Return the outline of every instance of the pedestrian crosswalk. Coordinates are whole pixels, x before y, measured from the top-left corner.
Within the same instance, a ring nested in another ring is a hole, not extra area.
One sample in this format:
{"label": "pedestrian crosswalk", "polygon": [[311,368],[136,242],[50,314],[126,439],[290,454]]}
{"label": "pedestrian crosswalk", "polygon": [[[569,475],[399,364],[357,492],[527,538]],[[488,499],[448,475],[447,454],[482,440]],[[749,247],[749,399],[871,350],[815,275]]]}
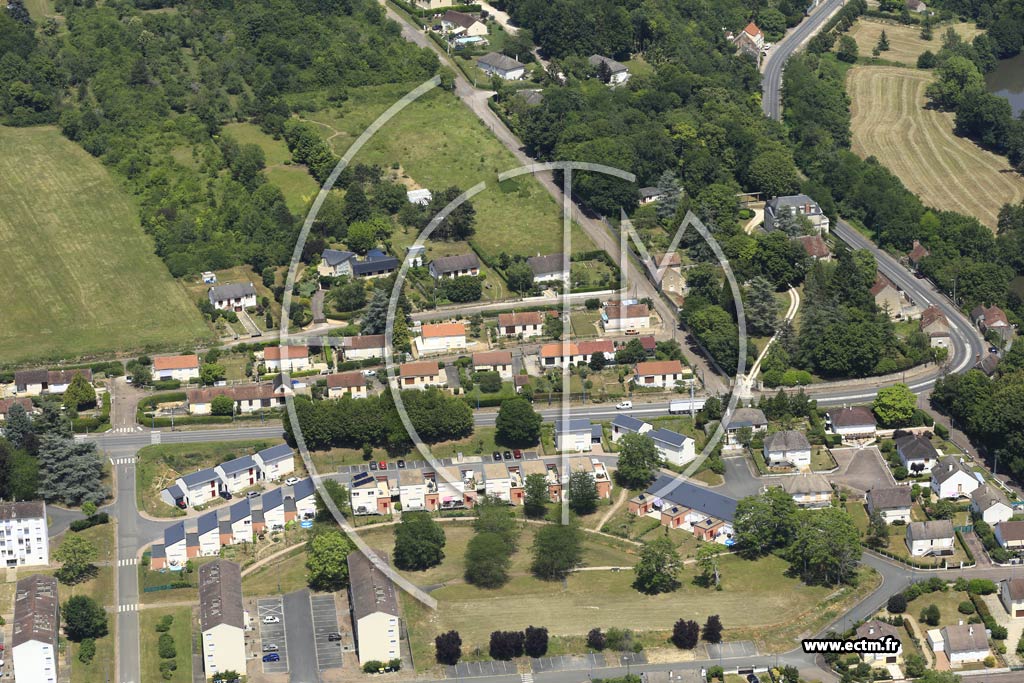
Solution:
{"label": "pedestrian crosswalk", "polygon": [[150,431],[151,437],[151,444],[161,444],[161,431]]}
{"label": "pedestrian crosswalk", "polygon": [[131,604],[122,604],[118,605],[118,613],[124,613],[135,612],[139,610],[139,606],[138,603],[133,603]]}
{"label": "pedestrian crosswalk", "polygon": [[128,465],[135,464],[136,460],[135,457],[119,457],[115,458],[110,458],[112,464],[117,465]]}
{"label": "pedestrian crosswalk", "polygon": [[523,673],[525,674],[521,674],[521,677],[522,683],[533,683],[533,677],[531,673]]}
{"label": "pedestrian crosswalk", "polygon": [[116,427],[110,430],[111,433],[129,433],[140,432],[144,429],[139,425],[134,425],[132,426],[128,426]]}
{"label": "pedestrian crosswalk", "polygon": [[118,562],[118,566],[134,566],[138,564],[138,559],[133,557],[134,558],[130,558],[120,559]]}

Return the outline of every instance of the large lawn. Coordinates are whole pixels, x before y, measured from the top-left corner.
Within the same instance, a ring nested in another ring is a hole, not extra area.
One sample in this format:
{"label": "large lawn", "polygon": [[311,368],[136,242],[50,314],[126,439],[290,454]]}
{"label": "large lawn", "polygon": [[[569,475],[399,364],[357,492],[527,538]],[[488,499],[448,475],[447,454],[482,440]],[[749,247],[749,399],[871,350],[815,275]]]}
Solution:
{"label": "large lawn", "polygon": [[[192,612],[190,607],[177,606],[173,607],[148,609],[140,612],[140,642],[143,683],[161,683],[166,680],[176,683],[190,683],[192,679]],[[177,667],[170,679],[164,679],[159,668],[161,660],[159,656],[158,644],[159,634],[155,631],[155,627],[164,615],[169,615],[174,618],[168,633],[174,638],[177,654],[175,660]]]}
{"label": "large lawn", "polygon": [[954,115],[925,108],[925,89],[934,77],[930,71],[881,66],[855,66],[848,71],[847,89],[851,99],[853,151],[863,157],[874,156],[901,179],[910,190],[920,196],[925,204],[974,216],[990,227],[995,228],[999,207],[1006,203],[1019,203],[1024,197],[1024,179],[1012,171],[1006,159],[982,149],[969,140],[953,135]]}
{"label": "large lawn", "polygon": [[139,451],[136,467],[136,494],[138,508],[150,514],[161,517],[171,517],[181,515],[179,511],[163,502],[159,495],[160,491],[173,483],[180,476],[239,457],[250,454],[272,445],[272,441],[215,442],[188,444],[164,444],[148,446]]}
{"label": "large lawn", "polygon": [[[466,190],[484,180],[488,189],[472,199],[477,215],[477,228],[473,243],[476,248],[495,257],[502,251],[529,256],[562,251],[562,223],[560,207],[535,178],[523,177],[498,185],[496,177],[498,173],[521,165],[472,112],[453,96],[435,89],[410,105],[387,123],[356,157],[355,162],[374,163],[396,173],[403,183],[437,190],[454,185]],[[337,153],[341,155],[376,118],[417,84],[364,87],[352,90],[349,98],[342,106],[307,115],[308,119],[318,122]],[[589,250],[593,247],[579,228],[573,227],[573,251]]]}
{"label": "large lawn", "polygon": [[887,61],[898,62],[915,68],[918,56],[927,50],[937,53],[942,46],[942,37],[950,27],[966,41],[970,42],[976,35],[983,32],[972,23],[958,23],[933,27],[933,40],[927,41],[920,37],[921,26],[906,26],[889,23],[870,18],[860,18],[848,33],[856,40],[860,57],[870,57],[884,29],[891,49],[878,56]]}
{"label": "large lawn", "polygon": [[185,347],[211,335],[198,310],[155,253],[153,241],[141,228],[137,208],[98,160],[62,136],[55,127],[0,128],[0,244],[4,244],[5,265],[0,294],[0,364],[100,355],[121,351]]}

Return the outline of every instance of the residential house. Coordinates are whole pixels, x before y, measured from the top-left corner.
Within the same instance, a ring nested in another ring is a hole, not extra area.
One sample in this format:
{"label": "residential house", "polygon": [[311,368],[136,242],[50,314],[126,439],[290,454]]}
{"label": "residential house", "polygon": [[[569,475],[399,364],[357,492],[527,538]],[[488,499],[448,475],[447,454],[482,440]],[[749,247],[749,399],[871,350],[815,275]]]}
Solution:
{"label": "residential house", "polygon": [[522,463],[522,468],[524,479],[534,474],[539,474],[545,477],[548,487],[549,497],[552,502],[559,502],[562,498],[562,481],[558,474],[557,465],[554,463],[547,463],[541,460],[527,460]]}
{"label": "residential house", "polygon": [[832,433],[842,436],[844,440],[874,438],[877,428],[877,423],[873,413],[869,408],[861,406],[855,406],[831,411],[828,415]]}
{"label": "residential house", "polygon": [[463,276],[477,276],[480,272],[480,264],[477,255],[472,253],[435,258],[429,265],[429,273],[436,279],[451,279]]}
{"label": "residential house", "polygon": [[420,336],[416,337],[415,342],[420,355],[443,353],[466,349],[467,343],[464,323],[439,323],[435,324],[422,324]]}
{"label": "residential house", "polygon": [[904,293],[888,278],[880,272],[878,272],[874,283],[870,289],[872,295],[878,308],[886,312],[891,319],[900,319],[908,315],[911,303]]}
{"label": "residential house", "polygon": [[287,444],[283,443],[259,451],[253,456],[259,466],[263,479],[270,481],[281,480],[295,471],[294,450]]}
{"label": "residential house", "polygon": [[15,389],[17,394],[21,396],[33,396],[45,393],[54,394],[64,393],[76,375],[82,375],[88,383],[93,383],[93,372],[87,368],[82,369],[60,370],[32,370],[15,372]]}
{"label": "residential house", "polygon": [[768,201],[765,206],[764,223],[765,230],[770,232],[775,229],[777,220],[784,215],[798,215],[806,217],[819,235],[824,235],[828,233],[830,228],[830,223],[829,219],[822,210],[818,203],[805,194],[776,197]]}
{"label": "residential house", "polygon": [[607,84],[611,86],[615,86],[623,84],[627,82],[631,75],[627,66],[613,59],[600,55],[594,54],[587,58],[590,65],[598,70],[599,77],[605,69],[608,77]]}
{"label": "residential house", "polygon": [[652,430],[646,433],[653,441],[663,461],[681,467],[696,458],[695,443],[694,439],[668,429],[661,428]]}
{"label": "residential house", "polygon": [[603,463],[598,460],[584,456],[569,458],[568,465],[570,474],[578,472],[583,472],[589,475],[595,482],[597,489],[599,499],[607,499],[611,497],[611,483],[609,475]]}
{"label": "residential house", "polygon": [[738,438],[739,431],[745,428],[749,428],[753,433],[766,431],[768,422],[764,414],[760,409],[754,408],[738,408],[733,411],[731,418],[728,420],[725,431],[725,440],[727,445],[735,445],[739,443]]}
{"label": "residential house", "polygon": [[[500,500],[507,503],[511,503],[512,474],[510,473],[509,468],[502,462],[492,462],[483,464],[483,478],[486,495]],[[520,479],[520,489],[521,487],[521,477]]]}
{"label": "residential house", "polygon": [[222,395],[231,398],[234,403],[234,413],[239,414],[250,414],[260,410],[276,408],[286,405],[286,396],[275,391],[272,383],[260,383],[230,387],[209,387],[187,390],[186,397],[189,413],[193,415],[208,415],[212,413],[212,403],[214,398]]}
{"label": "residential house", "polygon": [[350,485],[351,506],[354,515],[390,514],[392,510],[391,500],[393,495],[388,478],[386,474],[371,474],[365,472],[355,476]]}
{"label": "residential house", "polygon": [[974,369],[977,369],[981,371],[987,376],[991,377],[995,372],[998,366],[1000,359],[998,354],[989,352],[983,358],[974,365]]}
{"label": "residential house", "polygon": [[565,367],[579,363],[584,362],[584,358],[580,350],[579,345],[573,342],[568,342],[563,340],[544,344],[540,347],[539,354],[540,364],[542,368],[556,367]]}
{"label": "residential house", "polygon": [[927,632],[928,644],[934,652],[943,652],[948,660],[951,667],[959,667],[965,664],[984,661],[990,654],[986,630],[984,624],[964,624],[962,622],[957,625],[951,625],[938,629],[932,629]]}
{"label": "residential house", "polygon": [[360,666],[372,661],[385,662],[395,659],[402,659],[400,615],[395,587],[389,577],[377,564],[387,567],[387,559],[379,555],[373,560],[361,551],[349,553],[347,560],[349,573],[349,600],[355,641]]}
{"label": "residential house", "polygon": [[687,370],[684,374],[684,368],[679,360],[664,360],[660,361],[645,361],[636,364],[633,382],[637,387],[665,388],[673,389],[685,380],[692,380],[692,372]]}
{"label": "residential house", "polygon": [[996,524],[994,528],[995,537],[1000,546],[1006,550],[1017,551],[1024,550],[1024,521],[1004,521]]}
{"label": "residential house", "polygon": [[[411,267],[417,268],[425,266],[424,265],[426,254],[426,248],[420,244],[415,244],[408,247],[407,250],[406,258]],[[414,204],[419,202],[410,202]]]}
{"label": "residential house", "polygon": [[[187,541],[187,545],[198,548],[197,553],[199,557],[209,557],[218,555],[223,546],[220,531],[220,510],[213,510],[202,515],[195,520],[196,527],[195,544]],[[188,521],[185,528],[188,529]]]}
{"label": "residential house", "polygon": [[[51,576],[37,574],[18,580],[15,586],[13,624],[9,653],[13,656],[13,672],[16,680],[34,683],[57,683],[59,676],[60,609],[57,580]],[[0,659],[4,658],[0,651]]]}
{"label": "residential house", "polygon": [[577,346],[582,362],[590,363],[596,354],[601,353],[607,364],[615,364],[615,348],[612,340],[604,339],[596,340],[585,340],[578,342]]}
{"label": "residential house", "polygon": [[245,621],[245,610],[243,604],[241,570],[237,563],[219,559],[199,566],[199,614],[204,672],[207,679],[220,672],[229,671],[246,672]]}
{"label": "residential house", "polygon": [[865,622],[856,629],[856,640],[885,640],[894,641],[899,644],[898,649],[894,652],[877,653],[867,652],[860,653],[861,659],[865,663],[892,664],[897,664],[902,657],[903,653],[901,638],[902,638],[902,630],[886,622],[874,618]]}
{"label": "residential house", "polygon": [[505,80],[521,80],[525,74],[525,65],[521,63],[517,60],[496,52],[491,52],[477,59],[477,66],[488,75],[496,75]]}
{"label": "residential house", "polygon": [[742,52],[758,58],[765,45],[765,40],[763,32],[754,22],[750,22],[736,38],[734,42]]}
{"label": "residential house", "polygon": [[14,397],[0,400],[0,422],[6,421],[8,413],[14,405],[20,405],[28,415],[37,412],[37,410],[29,397]]}
{"label": "residential house", "polygon": [[996,306],[987,307],[983,305],[980,305],[971,310],[971,319],[984,334],[993,331],[999,335],[1004,342],[1012,341],[1013,333],[1013,328],[1010,324],[1004,311],[1000,308]]}
{"label": "residential house", "polygon": [[866,497],[868,513],[872,514],[877,511],[888,524],[899,521],[905,524],[911,522],[911,512],[912,500],[910,486],[897,486],[896,487],[876,488],[869,490]]}
{"label": "residential house", "polygon": [[651,259],[646,265],[653,279],[658,285],[660,291],[671,299],[679,306],[683,304],[686,285],[686,280],[681,267],[681,261],[678,251],[670,254],[660,253],[654,253]]}
{"label": "residential house", "polygon": [[819,234],[805,235],[793,238],[800,243],[808,257],[815,260],[826,261],[831,260],[831,251],[823,238]]}
{"label": "residential house", "polygon": [[453,6],[455,4],[454,0],[415,0],[416,7],[426,10],[439,10],[444,8]]}
{"label": "residential house", "polygon": [[284,493],[284,487],[273,489],[262,495],[260,499],[262,504],[262,511],[265,528],[270,531],[283,529],[286,523],[286,519]]}
{"label": "residential house", "polygon": [[908,255],[908,260],[910,264],[916,268],[919,267],[923,259],[931,255],[928,249],[922,245],[920,241],[915,239],[913,242],[912,249]]}
{"label": "residential house", "polygon": [[702,540],[732,545],[733,530],[732,525],[736,509],[736,501],[702,486],[696,485],[681,478],[661,474],[646,491],[630,500],[628,504],[630,513],[638,516],[657,515],[662,525],[692,531],[696,537]]}
{"label": "residential house", "polygon": [[518,89],[515,93],[516,97],[530,107],[539,106],[543,101],[543,91],[536,89]]}
{"label": "residential house", "polygon": [[152,373],[153,379],[158,381],[175,380],[183,382],[199,378],[200,363],[197,354],[187,354],[189,355],[166,356],[157,357],[153,358]]}
{"label": "residential house", "polygon": [[366,378],[359,372],[332,373],[326,377],[329,398],[334,399],[340,398],[346,395],[356,398],[366,398],[368,394]]}
{"label": "residential house", "polygon": [[568,280],[570,269],[569,263],[564,254],[556,253],[557,254],[539,255],[528,258],[526,262],[533,274],[534,282],[544,282],[553,281],[562,282]]}
{"label": "residential house", "polygon": [[217,509],[218,519],[218,528],[221,546],[253,542],[253,518],[250,504],[252,500],[259,500],[259,498],[250,499],[246,498],[226,508]]}
{"label": "residential house", "polygon": [[341,349],[346,361],[359,360],[365,360],[373,358],[383,359],[385,355],[385,334],[376,334],[374,335],[366,335],[348,336],[341,339]]}
{"label": "residential house", "polygon": [[800,469],[809,469],[811,465],[811,446],[805,435],[801,432],[793,430],[786,430],[771,434],[764,439],[763,448],[764,459],[769,466],[788,466]]}
{"label": "residential house", "polygon": [[954,541],[955,535],[951,520],[931,520],[929,521],[912,522],[907,525],[906,536],[906,543],[913,557],[953,555],[955,546]]}
{"label": "residential house", "polygon": [[958,456],[946,456],[941,459],[931,472],[931,489],[938,498],[956,499],[969,497],[971,493],[979,487],[981,483],[973,471],[964,464]]}
{"label": "residential house", "polygon": [[511,380],[513,376],[513,366],[512,355],[510,351],[498,351],[478,352],[473,354],[472,358],[473,368],[475,372],[490,371],[497,372],[503,380]]}
{"label": "residential house", "polygon": [[905,5],[907,9],[913,12],[921,13],[925,13],[927,10],[927,5],[921,0],[906,0]]}
{"label": "residential house", "polygon": [[399,380],[401,389],[424,389],[431,386],[442,387],[446,385],[446,381],[443,370],[439,369],[436,361],[417,361],[401,364],[399,371]]}
{"label": "residential house", "polygon": [[352,270],[354,275],[358,277],[371,278],[385,277],[399,268],[401,263],[399,259],[386,253],[379,249],[372,249],[361,259],[357,259],[352,262]]}
{"label": "residential house", "polygon": [[1010,521],[1014,513],[1009,501],[1003,492],[993,486],[983,484],[971,491],[971,510],[991,527],[1000,522]]}
{"label": "residential house", "polygon": [[216,499],[223,487],[223,483],[219,474],[215,468],[207,468],[178,477],[174,484],[180,492],[181,498],[188,506],[193,507],[204,504]]}
{"label": "residential house", "polygon": [[593,443],[593,430],[589,418],[571,418],[565,421],[561,420],[556,420],[554,434],[556,450],[560,452],[591,452]]}
{"label": "residential house", "polygon": [[292,486],[284,485],[283,491],[285,506],[285,521],[302,520],[311,520],[316,514],[316,492],[315,485],[312,479],[308,477],[300,480]]}
{"label": "residential house", "polygon": [[949,348],[950,344],[950,326],[947,318],[936,305],[931,305],[922,312],[919,323],[919,330],[930,338],[930,347],[938,347]]}
{"label": "residential house", "polygon": [[503,313],[498,316],[498,332],[507,337],[513,337],[520,336],[524,339],[540,336],[543,332],[544,314],[538,311]]}
{"label": "residential house", "polygon": [[626,434],[641,434],[648,433],[653,429],[652,425],[648,423],[626,414],[617,414],[611,422],[611,440],[616,443]]}
{"label": "residential house", "polygon": [[656,187],[643,187],[638,190],[638,204],[643,205],[650,204],[661,200],[665,198],[665,193]]}
{"label": "residential house", "polygon": [[916,475],[923,473],[931,473],[940,456],[937,450],[932,444],[928,436],[921,434],[914,434],[896,438],[895,443],[898,456],[903,466]]}
{"label": "residential house", "polygon": [[321,260],[317,268],[319,274],[326,277],[353,276],[353,271],[352,266],[356,259],[355,253],[350,251],[330,249],[325,249],[321,255]]}
{"label": "residential house", "polygon": [[427,492],[436,493],[436,482],[425,477],[422,469],[399,469],[398,475],[399,499],[402,511],[432,510],[437,508],[427,506]]}
{"label": "residential house", "polygon": [[245,489],[256,485],[260,479],[261,472],[258,463],[253,456],[246,456],[233,459],[217,465],[214,469],[221,480],[224,490],[234,495]]}
{"label": "residential house", "polygon": [[0,567],[12,568],[47,565],[49,561],[49,548],[46,503],[41,501],[4,502],[0,501]]}
{"label": "residential house", "polygon": [[639,329],[648,329],[650,325],[650,312],[647,304],[637,303],[627,304],[610,302],[605,304],[602,314],[602,320],[606,331],[611,332],[637,333]]}
{"label": "residential house", "polygon": [[1002,582],[1000,589],[1000,599],[1008,614],[1013,618],[1020,618],[1024,617],[1024,578],[1012,578]]}
{"label": "residential house", "polygon": [[800,507],[810,509],[819,509],[829,507],[832,502],[833,490],[830,483],[823,475],[815,473],[807,473],[782,478],[782,488],[791,495],[795,503]]}
{"label": "residential house", "polygon": [[454,35],[474,36],[475,37],[488,35],[488,30],[486,24],[475,16],[461,12],[451,10],[447,10],[443,16],[441,22],[443,29]]}
{"label": "residential house", "polygon": [[248,283],[235,283],[213,286],[208,291],[208,300],[217,310],[231,310],[239,312],[247,308],[257,307],[257,293],[253,283]]}
{"label": "residential house", "polygon": [[305,345],[288,345],[286,346],[268,346],[263,351],[264,364],[268,372],[275,372],[284,371],[295,372],[309,369],[310,365],[309,356],[309,348]]}

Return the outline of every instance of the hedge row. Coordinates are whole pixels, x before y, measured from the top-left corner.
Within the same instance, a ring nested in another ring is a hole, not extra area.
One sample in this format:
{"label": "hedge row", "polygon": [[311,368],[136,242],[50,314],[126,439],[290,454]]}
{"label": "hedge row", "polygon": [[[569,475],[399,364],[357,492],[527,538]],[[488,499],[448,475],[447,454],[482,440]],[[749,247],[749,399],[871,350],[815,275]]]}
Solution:
{"label": "hedge row", "polygon": [[107,513],[101,512],[79,520],[72,521],[69,527],[71,531],[79,532],[97,525],[105,524],[109,522],[109,517]]}

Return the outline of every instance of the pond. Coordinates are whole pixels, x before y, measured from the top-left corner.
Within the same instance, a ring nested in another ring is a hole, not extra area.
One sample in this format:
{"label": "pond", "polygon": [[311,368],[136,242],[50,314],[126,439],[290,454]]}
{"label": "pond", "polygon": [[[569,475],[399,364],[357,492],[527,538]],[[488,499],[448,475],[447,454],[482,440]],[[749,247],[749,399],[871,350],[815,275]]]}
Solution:
{"label": "pond", "polygon": [[995,70],[986,76],[986,83],[988,91],[1006,99],[1010,102],[1015,117],[1019,116],[1024,110],[1024,52],[1012,58],[1000,61]]}

